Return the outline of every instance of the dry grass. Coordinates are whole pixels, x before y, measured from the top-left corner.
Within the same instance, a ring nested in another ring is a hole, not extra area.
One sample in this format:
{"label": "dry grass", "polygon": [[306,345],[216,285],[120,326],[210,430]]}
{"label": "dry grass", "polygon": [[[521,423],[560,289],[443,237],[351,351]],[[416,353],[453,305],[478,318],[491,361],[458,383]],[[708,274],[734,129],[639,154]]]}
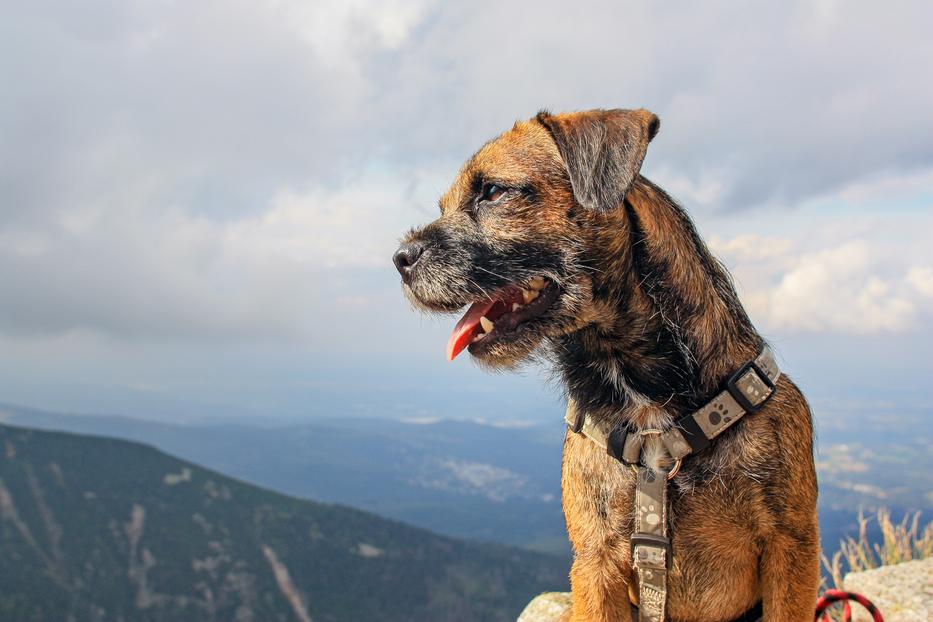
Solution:
{"label": "dry grass", "polygon": [[[832,577],[836,588],[843,589],[843,579],[845,574],[916,559],[922,559],[933,555],[933,521],[921,526],[920,512],[905,515],[900,522],[894,523],[888,510],[880,509],[874,518],[866,517],[863,513],[859,513],[859,532],[856,538],[850,537],[841,541],[839,550],[830,558],[822,555],[823,564]],[[869,543],[867,532],[869,524],[872,520],[876,520],[882,531],[882,543]]]}
{"label": "dry grass", "polygon": [[[874,517],[866,517],[861,511],[858,516],[859,530],[857,538],[850,537],[841,541],[839,549],[828,559],[825,554],[821,555],[823,565],[830,574],[835,588],[844,590],[843,579],[846,574],[912,560],[921,559],[933,556],[933,520],[921,526],[920,512],[905,515],[900,522],[894,523],[888,510],[880,509]],[[881,527],[882,539],[881,543],[870,543],[868,537],[868,527],[873,520]],[[829,617],[834,622],[843,622],[844,618],[841,605],[829,611]],[[821,593],[828,587],[824,578]]]}

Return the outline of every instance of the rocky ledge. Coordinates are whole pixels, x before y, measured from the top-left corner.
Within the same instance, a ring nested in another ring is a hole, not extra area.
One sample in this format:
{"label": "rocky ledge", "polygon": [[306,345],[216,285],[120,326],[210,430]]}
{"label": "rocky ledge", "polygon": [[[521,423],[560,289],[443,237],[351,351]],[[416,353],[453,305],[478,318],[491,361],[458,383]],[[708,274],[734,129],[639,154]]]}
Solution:
{"label": "rocky ledge", "polygon": [[[933,558],[927,558],[845,575],[844,584],[846,590],[860,593],[873,602],[883,615],[885,622],[915,622],[933,620]],[[871,616],[860,606],[853,606],[854,622],[871,622]]]}
{"label": "rocky ledge", "polygon": [[[933,557],[849,574],[843,579],[846,590],[860,593],[873,602],[882,613],[886,622],[908,622],[933,621]],[[557,622],[571,606],[570,593],[550,592],[540,595],[532,600],[520,615],[517,622]],[[855,603],[853,607],[854,622],[871,622],[871,616]]]}
{"label": "rocky ledge", "polygon": [[557,622],[563,613],[569,610],[571,606],[571,596],[569,592],[547,592],[538,596],[531,601],[522,612],[519,617],[517,622]]}

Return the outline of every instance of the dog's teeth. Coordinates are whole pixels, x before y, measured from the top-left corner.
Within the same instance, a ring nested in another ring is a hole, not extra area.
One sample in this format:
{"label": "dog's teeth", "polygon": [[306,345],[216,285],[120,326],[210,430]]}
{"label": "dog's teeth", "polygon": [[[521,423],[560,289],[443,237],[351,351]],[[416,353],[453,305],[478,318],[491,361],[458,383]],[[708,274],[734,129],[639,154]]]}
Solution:
{"label": "dog's teeth", "polygon": [[522,289],[522,295],[524,304],[528,304],[535,299],[538,295],[538,291],[532,290]]}
{"label": "dog's teeth", "polygon": [[530,287],[535,290],[539,290],[543,289],[546,285],[546,281],[542,276],[532,278],[529,282]]}
{"label": "dog's teeth", "polygon": [[522,307],[522,305],[516,302],[513,302],[511,310],[514,312],[518,310],[518,309]]}
{"label": "dog's teeth", "polygon": [[480,333],[475,336],[474,337],[471,342],[474,343],[479,341],[483,339],[486,335],[486,333]]}
{"label": "dog's teeth", "polygon": [[481,316],[480,323],[485,333],[490,333],[494,327],[494,323],[490,320],[484,316]]}

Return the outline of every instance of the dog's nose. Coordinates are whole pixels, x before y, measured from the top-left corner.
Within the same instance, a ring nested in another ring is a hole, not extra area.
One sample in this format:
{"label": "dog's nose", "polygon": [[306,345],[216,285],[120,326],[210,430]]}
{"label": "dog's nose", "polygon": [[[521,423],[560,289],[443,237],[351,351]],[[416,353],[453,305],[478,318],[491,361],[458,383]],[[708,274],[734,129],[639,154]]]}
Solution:
{"label": "dog's nose", "polygon": [[409,283],[412,270],[424,251],[425,247],[421,242],[411,242],[402,246],[393,254],[393,261],[404,282]]}

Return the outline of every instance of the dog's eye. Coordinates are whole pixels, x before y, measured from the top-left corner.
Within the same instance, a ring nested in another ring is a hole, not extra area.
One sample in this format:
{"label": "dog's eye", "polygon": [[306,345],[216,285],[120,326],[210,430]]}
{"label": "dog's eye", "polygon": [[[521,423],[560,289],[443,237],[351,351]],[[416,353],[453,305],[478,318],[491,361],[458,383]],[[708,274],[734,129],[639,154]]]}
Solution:
{"label": "dog's eye", "polygon": [[480,198],[481,201],[486,201],[493,202],[499,199],[506,193],[507,189],[496,184],[488,183],[483,186]]}

